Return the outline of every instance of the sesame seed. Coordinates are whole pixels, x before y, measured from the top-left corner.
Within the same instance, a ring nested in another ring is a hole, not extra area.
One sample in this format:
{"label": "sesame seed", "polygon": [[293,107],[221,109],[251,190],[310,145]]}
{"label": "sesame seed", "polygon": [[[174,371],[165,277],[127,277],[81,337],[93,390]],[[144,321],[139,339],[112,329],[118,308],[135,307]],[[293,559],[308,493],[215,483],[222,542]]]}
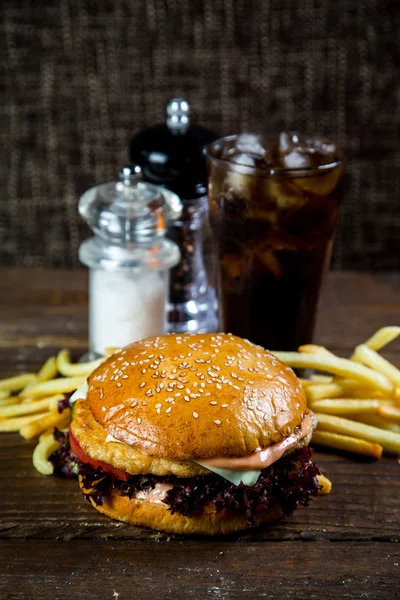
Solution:
{"label": "sesame seed", "polygon": [[125,374],[125,375],[122,376],[123,379],[128,379],[129,377],[129,376]]}
{"label": "sesame seed", "polygon": [[142,421],[143,420],[139,417],[138,416],[137,422],[140,424]]}
{"label": "sesame seed", "polygon": [[197,414],[199,413],[193,412],[193,417],[197,419],[199,415]]}
{"label": "sesame seed", "polygon": [[106,407],[103,406],[102,409],[102,411],[106,411]]}
{"label": "sesame seed", "polygon": [[185,395],[184,398],[185,401],[189,402],[190,400],[190,398],[189,397]]}
{"label": "sesame seed", "polygon": [[237,390],[240,390],[240,387],[236,385],[233,385],[233,388]]}
{"label": "sesame seed", "polygon": [[149,389],[146,391],[146,395],[150,397],[153,396],[153,393],[151,389]]}
{"label": "sesame seed", "polygon": [[139,386],[141,388],[145,387],[147,384],[147,382],[141,382]]}
{"label": "sesame seed", "polygon": [[177,397],[181,396],[181,393],[179,392],[177,393],[175,393],[175,397]]}
{"label": "sesame seed", "polygon": [[216,401],[210,401],[210,405],[212,405],[213,406],[218,404],[218,402]]}
{"label": "sesame seed", "polygon": [[228,404],[222,404],[222,408],[225,408],[229,406]]}
{"label": "sesame seed", "polygon": [[143,368],[141,372],[143,373],[141,374],[145,374],[147,372],[146,368]]}
{"label": "sesame seed", "polygon": [[217,425],[221,425],[221,421],[219,420],[214,420],[214,423]]}
{"label": "sesame seed", "polygon": [[170,413],[172,409],[172,407],[168,407],[166,410],[166,413]]}
{"label": "sesame seed", "polygon": [[216,385],[217,389],[220,389],[218,390],[222,389],[222,387],[218,382]]}
{"label": "sesame seed", "polygon": [[200,382],[202,383],[200,384],[203,389],[205,387],[205,383],[204,382]]}
{"label": "sesame seed", "polygon": [[115,385],[117,385],[117,387],[121,387],[122,385],[123,384],[119,382]]}

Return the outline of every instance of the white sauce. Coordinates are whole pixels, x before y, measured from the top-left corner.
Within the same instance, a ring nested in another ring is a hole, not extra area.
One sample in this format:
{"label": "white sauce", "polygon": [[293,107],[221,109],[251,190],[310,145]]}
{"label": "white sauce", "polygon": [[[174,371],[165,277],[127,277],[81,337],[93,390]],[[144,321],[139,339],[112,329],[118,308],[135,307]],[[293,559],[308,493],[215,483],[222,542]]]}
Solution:
{"label": "white sauce", "polygon": [[156,504],[165,504],[161,501],[163,501],[165,497],[168,492],[173,486],[169,484],[161,483],[157,483],[153,489],[140,491],[136,494],[136,498],[148,502]]}

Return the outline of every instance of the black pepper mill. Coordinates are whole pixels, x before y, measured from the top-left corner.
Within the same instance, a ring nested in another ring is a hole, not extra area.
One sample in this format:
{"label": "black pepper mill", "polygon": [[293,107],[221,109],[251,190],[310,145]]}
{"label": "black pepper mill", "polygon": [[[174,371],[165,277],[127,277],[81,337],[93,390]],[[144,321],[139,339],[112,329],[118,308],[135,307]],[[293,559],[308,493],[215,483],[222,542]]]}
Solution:
{"label": "black pepper mill", "polygon": [[204,241],[208,234],[207,175],[205,157],[205,147],[217,138],[215,134],[200,126],[190,123],[188,102],[183,99],[172,99],[167,106],[167,122],[155,125],[140,132],[132,139],[130,149],[130,160],[141,167],[143,180],[166,187],[176,193],[181,199],[183,207],[182,217],[171,224],[167,236],[179,245],[182,260],[171,270],[168,318],[170,332],[209,332],[218,330],[217,303],[214,287],[209,283],[213,281],[213,255],[211,249],[210,239]]}

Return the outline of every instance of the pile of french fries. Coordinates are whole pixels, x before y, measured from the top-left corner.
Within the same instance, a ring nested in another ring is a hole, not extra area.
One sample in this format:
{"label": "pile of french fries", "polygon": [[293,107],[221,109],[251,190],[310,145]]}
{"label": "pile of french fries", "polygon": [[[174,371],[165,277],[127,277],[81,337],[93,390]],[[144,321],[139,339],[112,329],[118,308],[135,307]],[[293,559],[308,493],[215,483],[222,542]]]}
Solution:
{"label": "pile of french fries", "polygon": [[316,414],[318,425],[311,440],[316,444],[373,457],[380,458],[383,451],[400,455],[400,370],[384,358],[378,352],[400,335],[400,327],[381,328],[363,344],[357,346],[352,356],[348,359],[338,357],[323,347],[314,345],[301,346],[297,352],[273,352],[277,357],[290,367],[304,369],[312,369],[322,374],[313,374],[310,379],[301,379],[310,409]]}
{"label": "pile of french fries", "polygon": [[64,399],[64,394],[73,392],[82,385],[90,373],[102,362],[103,358],[92,362],[72,364],[69,351],[64,349],[59,352],[57,356],[50,357],[41,368],[37,374],[31,373],[23,374],[0,381],[0,432],[19,432],[22,437],[28,440],[40,436],[39,443],[36,447],[33,454],[33,464],[38,471],[44,474],[52,474],[54,468],[47,458],[59,446],[52,436],[54,428],[62,429],[68,427],[70,420],[70,409],[66,408],[60,413],[58,409],[58,403]]}
{"label": "pile of french fries", "polygon": [[[295,352],[273,352],[277,357],[290,367],[318,371],[308,379],[300,379],[306,394],[310,408],[318,417],[318,425],[311,440],[316,444],[380,459],[383,451],[400,455],[400,371],[377,352],[400,335],[400,327],[383,327],[363,344],[357,346],[352,356],[348,359],[338,357],[323,347],[310,344],[302,346]],[[68,427],[71,417],[69,408],[58,412],[58,402],[64,398],[64,394],[73,392],[83,384],[92,371],[100,365],[104,358],[84,363],[72,364],[69,351],[64,349],[55,357],[50,357],[36,374],[32,373],[23,374],[0,381],[0,432],[18,432],[27,440],[39,436],[39,442],[33,453],[33,464],[40,473],[49,475],[53,473],[53,467],[48,458],[58,445],[53,436],[54,428],[63,429]],[[116,348],[110,348],[105,354],[111,354]]]}

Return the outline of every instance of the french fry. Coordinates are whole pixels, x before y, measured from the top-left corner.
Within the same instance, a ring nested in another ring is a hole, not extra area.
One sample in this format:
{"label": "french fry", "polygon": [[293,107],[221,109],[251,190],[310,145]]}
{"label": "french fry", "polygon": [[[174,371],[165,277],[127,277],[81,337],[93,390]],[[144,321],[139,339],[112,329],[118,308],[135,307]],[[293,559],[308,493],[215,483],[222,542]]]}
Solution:
{"label": "french fry", "polygon": [[299,378],[299,380],[303,389],[305,389],[313,385],[314,383],[311,379]]}
{"label": "french fry", "polygon": [[6,407],[19,404],[21,403],[21,399],[17,396],[10,396],[10,397],[2,399],[0,399],[0,407]]}
{"label": "french fry", "polygon": [[112,355],[115,352],[120,348],[116,347],[107,347],[105,350],[105,355],[108,356]]}
{"label": "french fry", "polygon": [[400,335],[400,327],[396,326],[388,326],[380,329],[370,338],[364,344],[371,349],[377,351],[379,350],[393,341]]}
{"label": "french fry", "polygon": [[23,427],[38,420],[43,419],[49,412],[43,412],[43,413],[25,416],[21,416],[13,418],[6,418],[0,419],[0,432],[14,432],[18,431]]}
{"label": "french fry", "polygon": [[326,431],[363,439],[370,442],[380,444],[386,452],[400,454],[400,435],[391,431],[383,430],[373,426],[336,416],[319,413],[315,413],[318,420],[317,430],[322,431]]}
{"label": "french fry", "polygon": [[379,414],[373,415],[365,413],[361,413],[353,416],[352,418],[357,421],[385,430],[400,434],[400,425],[383,417]]}
{"label": "french fry", "polygon": [[0,390],[11,392],[18,392],[24,388],[30,381],[35,378],[35,375],[31,373],[26,373],[28,374],[23,374],[6,379],[0,380]]}
{"label": "french fry", "polygon": [[39,435],[44,431],[51,427],[63,427],[68,424],[70,417],[70,409],[66,409],[60,414],[56,409],[48,413],[39,420],[36,420],[21,427],[19,431],[22,437],[26,439],[30,439]]}
{"label": "french fry", "polygon": [[36,402],[21,404],[14,405],[5,407],[0,407],[0,418],[8,418],[43,412],[43,411],[48,410],[54,407],[55,403],[57,403],[65,396],[61,395],[56,395],[50,397],[44,398]]}
{"label": "french fry", "polygon": [[38,383],[38,378],[36,374],[25,386],[20,392],[20,395],[26,394],[29,390],[30,389]]}
{"label": "french fry", "polygon": [[304,345],[303,345],[298,348],[298,352],[306,354],[323,354],[329,356],[335,356],[334,354],[329,351],[325,348],[321,346],[313,344],[306,344]]}
{"label": "french fry", "polygon": [[54,467],[52,463],[48,460],[50,456],[60,445],[54,438],[52,432],[44,434],[41,434],[38,445],[35,447],[32,458],[34,466],[38,472],[44,475],[52,475],[54,471]]}
{"label": "french fry", "polygon": [[324,375],[318,374],[312,374],[310,378],[312,384],[325,384],[332,383],[334,379],[333,376]]}
{"label": "french fry", "polygon": [[[85,379],[84,377],[73,377],[69,378],[59,378],[39,383],[32,387],[27,393],[31,399],[62,393],[68,393],[75,390],[81,386]],[[21,397],[28,397],[27,395],[21,394]]]}
{"label": "french fry", "polygon": [[353,360],[362,363],[386,376],[396,386],[400,387],[400,371],[393,365],[374,350],[373,350],[364,344],[357,347],[353,355]]}
{"label": "french fry", "polygon": [[2,399],[0,397],[0,407],[10,406],[13,405],[18,404],[22,401],[21,400],[18,396],[10,396]]}
{"label": "french fry", "polygon": [[39,371],[37,375],[38,380],[42,382],[43,381],[47,381],[56,378],[57,374],[57,364],[55,356],[50,356],[47,360],[43,365]]}
{"label": "french fry", "polygon": [[376,414],[379,412],[381,405],[384,400],[368,399],[350,399],[345,398],[341,399],[324,399],[315,401],[310,404],[310,408],[314,411],[341,416],[352,415],[363,413],[369,413]]}
{"label": "french fry", "polygon": [[361,390],[368,390],[370,396],[372,395],[372,391],[370,387],[364,387],[359,381],[352,379],[340,379],[331,383],[323,384],[318,384],[307,386],[306,393],[310,401],[314,401],[326,398],[333,398],[355,393],[355,394],[359,395]]}
{"label": "french fry", "polygon": [[326,476],[322,475],[317,475],[316,478],[318,482],[318,484],[322,486],[318,493],[318,495],[326,495],[330,493],[332,487],[332,483],[331,482]]}
{"label": "french fry", "polygon": [[370,456],[378,459],[381,457],[383,449],[381,445],[357,438],[332,432],[320,431],[318,430],[313,433],[312,442],[325,446],[333,448]]}
{"label": "french fry", "polygon": [[87,377],[91,373],[105,360],[103,358],[89,362],[73,364],[70,359],[70,354],[68,350],[64,349],[59,352],[57,358],[57,366],[58,370],[63,376],[68,377],[83,376]]}
{"label": "french fry", "polygon": [[2,400],[6,399],[10,396],[10,392],[7,390],[0,390],[0,400]]}
{"label": "french fry", "polygon": [[400,409],[391,405],[386,404],[382,404],[379,409],[379,414],[384,418],[386,418],[395,421],[396,423],[400,423]]}
{"label": "french fry", "polygon": [[27,395],[27,392],[38,383],[43,381],[47,381],[53,379],[57,376],[57,368],[55,356],[48,358],[41,368],[38,373],[24,388],[21,393],[21,395]]}
{"label": "french fry", "polygon": [[312,368],[332,373],[341,377],[356,379],[365,385],[375,387],[379,390],[387,394],[392,394],[394,390],[393,383],[384,375],[373,370],[368,367],[347,359],[339,358],[334,355],[328,355],[324,353],[316,354],[304,354],[293,352],[274,352],[275,356],[287,365],[296,368]]}

